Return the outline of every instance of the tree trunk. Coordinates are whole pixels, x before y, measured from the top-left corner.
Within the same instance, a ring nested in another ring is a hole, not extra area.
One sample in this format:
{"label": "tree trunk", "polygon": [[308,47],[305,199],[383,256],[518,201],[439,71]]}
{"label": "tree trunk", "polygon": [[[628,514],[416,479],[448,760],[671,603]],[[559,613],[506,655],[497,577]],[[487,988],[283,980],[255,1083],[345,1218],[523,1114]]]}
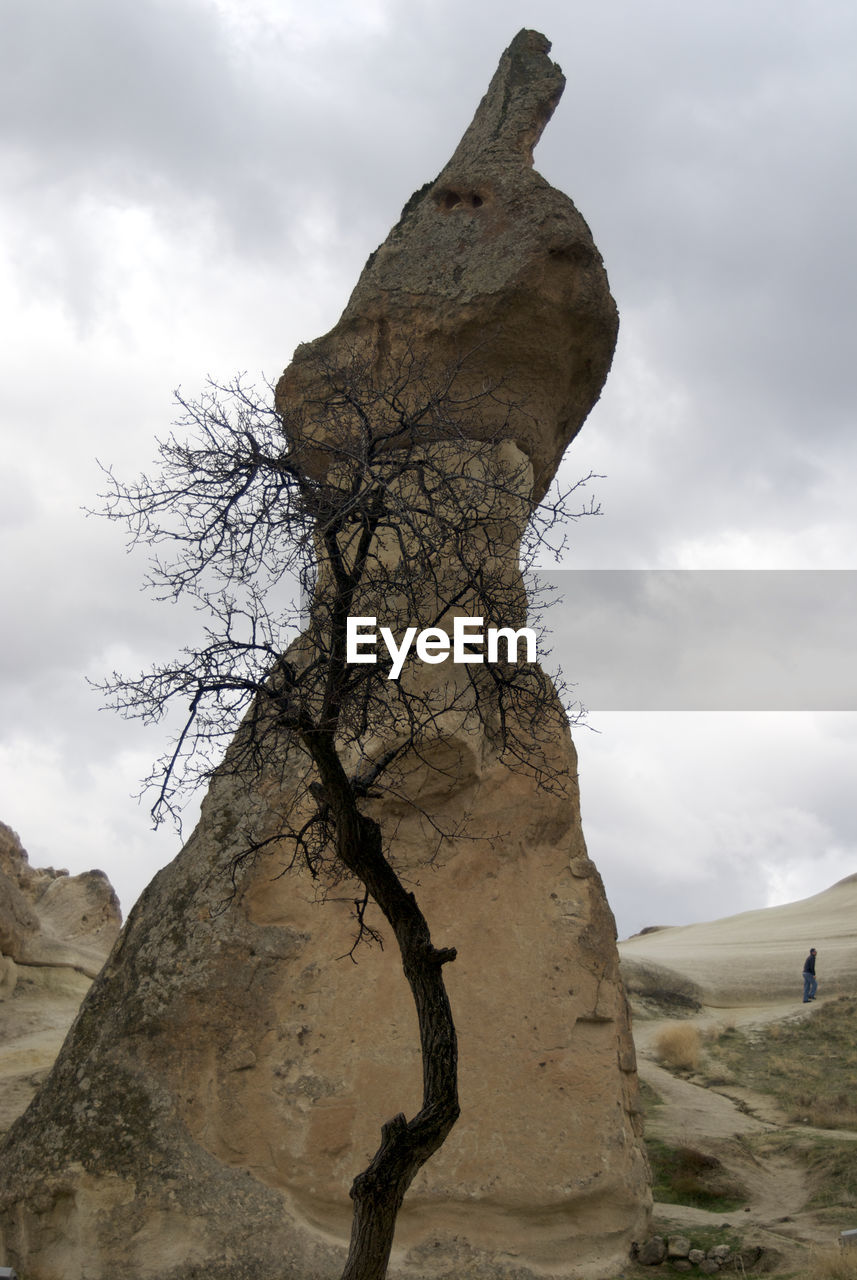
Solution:
{"label": "tree trunk", "polygon": [[431,945],[425,921],[411,894],[414,914],[421,920],[427,945],[414,947],[423,953],[419,958],[407,954],[400,939],[404,969],[413,993],[419,1021],[423,1068],[423,1106],[410,1122],[401,1113],[383,1126],[381,1143],[368,1168],[355,1178],[350,1192],[354,1205],[350,1246],[342,1280],[384,1280],[392,1245],[396,1219],[406,1192],[419,1169],[442,1144],[459,1116],[457,1089],[457,1045],[455,1029],[442,975],[442,963],[455,958],[455,950],[437,952]]}
{"label": "tree trunk", "polygon": [[359,812],[357,802],[329,734],[309,733],[304,737],[317,765],[327,799],[336,816],[337,852],[342,862],[362,881],[392,927],[399,947],[404,971],[414,999],[419,1026],[423,1074],[423,1098],[421,1110],[409,1121],[400,1113],[382,1127],[381,1143],[368,1167],[354,1179],[350,1192],[354,1207],[349,1253],[341,1280],[385,1280],[397,1215],[407,1190],[420,1168],[439,1149],[458,1118],[457,1071],[457,1037],[441,968],[456,957],[454,948],[436,949],[432,944],[428,925],[412,893],[406,891],[383,852],[380,826]]}

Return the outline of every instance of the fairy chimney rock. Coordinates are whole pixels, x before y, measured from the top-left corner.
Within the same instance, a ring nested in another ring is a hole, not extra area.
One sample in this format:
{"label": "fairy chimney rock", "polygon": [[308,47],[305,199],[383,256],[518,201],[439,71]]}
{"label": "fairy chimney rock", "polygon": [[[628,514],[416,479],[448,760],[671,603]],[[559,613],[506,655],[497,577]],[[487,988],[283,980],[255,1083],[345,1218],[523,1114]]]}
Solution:
{"label": "fairy chimney rock", "polygon": [[[285,770],[260,799],[223,770],[212,782],[197,828],[176,860],[157,875],[134,910],[45,1084],[0,1151],[0,1254],[30,1280],[197,1279],[333,1280],[341,1272],[350,1228],[349,1185],[376,1149],[381,1123],[420,1106],[421,1069],[412,1004],[394,946],[363,951],[352,965],[352,902],[316,902],[311,883],[261,855],[228,911],[210,917],[255,804],[289,804],[297,780]],[[442,831],[454,831],[465,816],[482,838],[449,838],[441,861],[419,875],[419,900],[437,943],[459,948],[446,976],[460,1040],[461,1119],[413,1184],[398,1220],[390,1278],[421,1280],[477,1273],[486,1280],[600,1276],[625,1262],[632,1239],[645,1239],[650,1202],[628,1012],[618,968],[614,922],[582,835],[572,740],[564,727],[551,746],[566,789],[558,796],[502,764],[487,740],[461,744],[468,772],[437,774],[423,798]],[[326,423],[313,404],[321,366],[347,365],[357,351],[381,360],[411,353],[438,372],[457,362],[474,388],[497,388],[498,421],[486,412],[461,427],[532,463],[534,494],[542,494],[600,390],[611,360],[618,320],[601,261],[582,216],[532,168],[532,151],[562,92],[563,79],[543,35],[523,30],[506,52],[470,127],[441,175],[412,198],[385,242],[369,260],[337,326],[325,336],[298,348],[276,391],[287,431],[323,441]],[[414,849],[434,835],[391,803],[385,822]]]}

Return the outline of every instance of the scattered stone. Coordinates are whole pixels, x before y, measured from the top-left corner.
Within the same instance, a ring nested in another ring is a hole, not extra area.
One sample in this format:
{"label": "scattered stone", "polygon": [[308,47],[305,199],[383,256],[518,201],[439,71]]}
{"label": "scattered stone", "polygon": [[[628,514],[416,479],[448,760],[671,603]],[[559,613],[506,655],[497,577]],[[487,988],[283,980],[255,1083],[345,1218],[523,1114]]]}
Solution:
{"label": "scattered stone", "polygon": [[690,1240],[684,1236],[674,1236],[668,1238],[667,1245],[667,1257],[669,1260],[680,1259],[687,1259],[689,1255],[692,1245]]}
{"label": "scattered stone", "polygon": [[701,1264],[705,1259],[705,1255],[704,1251],[697,1248],[690,1248],[688,1255],[688,1259],[692,1264],[697,1265]]}
{"label": "scattered stone", "polygon": [[667,1248],[664,1239],[659,1236],[653,1236],[643,1243],[639,1248],[637,1260],[641,1265],[660,1265],[667,1257]]}
{"label": "scattered stone", "polygon": [[707,1254],[708,1259],[712,1260],[718,1263],[725,1262],[730,1256],[732,1251],[729,1245],[723,1244],[712,1247]]}

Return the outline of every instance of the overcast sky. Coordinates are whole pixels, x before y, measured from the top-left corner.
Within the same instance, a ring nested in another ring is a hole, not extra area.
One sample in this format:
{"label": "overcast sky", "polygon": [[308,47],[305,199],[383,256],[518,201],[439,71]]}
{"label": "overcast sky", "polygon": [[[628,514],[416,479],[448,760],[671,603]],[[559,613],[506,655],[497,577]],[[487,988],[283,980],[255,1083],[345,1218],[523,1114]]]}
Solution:
{"label": "overcast sky", "polygon": [[[2,301],[0,527],[0,818],[17,829],[35,864],[106,870],[128,910],[144,884],[179,848],[174,831],[150,832],[147,810],[131,797],[162,744],[160,734],[101,711],[84,678],[148,666],[181,645],[188,619],[140,594],[143,557],[126,556],[119,528],[82,515],[100,490],[97,457],[130,478],[151,462],[154,437],[170,425],[172,389],[198,390],[206,374],[279,374],[297,345],[335,324],[368,254],[383,240],[407,198],[448,160],[511,37],[525,24],[546,33],[569,84],[535,156],[538,170],[573,199],[594,231],[622,316],[619,346],[606,391],[563,464],[570,478],[594,470],[604,514],[577,526],[568,569],[857,570],[855,387],[855,180],[857,12],[852,0],[532,0],[315,0],[8,0],[0,46],[0,291]],[[840,710],[602,710],[589,695],[587,646],[573,642],[573,589],[556,621],[558,657],[592,712],[578,737],[584,828],[623,936],[648,924],[687,923],[806,896],[857,870],[857,717],[852,696]],[[792,602],[778,624],[792,644],[804,621]]]}

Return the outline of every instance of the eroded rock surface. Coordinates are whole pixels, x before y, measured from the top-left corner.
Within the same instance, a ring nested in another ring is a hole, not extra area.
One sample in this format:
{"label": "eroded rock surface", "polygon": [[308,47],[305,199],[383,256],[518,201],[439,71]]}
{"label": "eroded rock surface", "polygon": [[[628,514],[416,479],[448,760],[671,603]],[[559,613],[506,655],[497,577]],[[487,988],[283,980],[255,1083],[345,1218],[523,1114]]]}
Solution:
{"label": "eroded rock surface", "polygon": [[[31,1280],[134,1279],[329,1280],[341,1271],[350,1220],[348,1186],[376,1148],[381,1122],[420,1105],[421,1076],[415,1017],[394,947],[363,951],[354,965],[350,886],[322,904],[301,875],[278,876],[280,860],[259,858],[226,912],[216,911],[246,823],[263,804],[287,806],[299,788],[293,765],[263,795],[248,795],[225,770],[214,779],[189,844],[145,891],[44,1087],[0,1154],[0,1218],[7,1257]],[[581,833],[574,750],[566,725],[548,747],[564,787],[556,795],[506,766],[464,719],[442,733],[446,773],[414,771],[408,780],[439,827],[450,832],[467,815],[467,833],[447,840],[434,866],[423,865],[437,837],[408,805],[379,801],[373,812],[396,843],[398,864],[412,876],[436,944],[459,948],[446,976],[460,1038],[462,1117],[445,1145],[418,1177],[400,1214],[391,1277],[596,1277],[626,1258],[632,1239],[645,1239],[649,1195],[640,1139],[635,1063],[610,911]],[[439,369],[460,358],[473,387],[502,385],[502,421],[485,414],[467,426],[478,440],[509,427],[495,454],[540,495],[603,385],[615,342],[616,314],[599,256],[580,214],[532,169],[532,149],[564,86],[543,36],[523,31],[508,50],[470,128],[441,177],[412,199],[387,241],[370,260],[336,329],[297,351],[277,390],[284,414],[299,406],[308,437],[327,429],[312,413],[319,360],[345,365],[356,350],[414,353]]]}
{"label": "eroded rock surface", "polygon": [[480,424],[484,437],[505,429],[508,403],[518,405],[509,435],[533,463],[535,497],[543,496],[565,451],[600,394],[614,350],[619,320],[600,256],[587,225],[569,197],[554,188],[534,169],[532,152],[564,89],[562,70],[547,57],[551,45],[539,32],[521,31],[505,54],[470,127],[439,177],[412,196],[388,238],[370,258],[337,325],[327,336],[298,348],[277,389],[280,406],[311,400],[320,356],[341,362],[345,353],[366,343],[393,351],[408,345],[440,372],[465,358],[459,394],[489,386],[501,388],[495,414],[484,404]]}
{"label": "eroded rock surface", "polygon": [[20,967],[38,967],[72,970],[91,980],[98,973],[116,938],[121,922],[121,915],[117,897],[104,873],[96,869],[73,877],[66,871],[32,868],[16,833],[0,822],[0,954]]}
{"label": "eroded rock surface", "polygon": [[118,900],[106,876],[98,870],[71,877],[66,871],[33,868],[17,834],[0,822],[0,1133],[5,1132],[31,1101],[37,1087],[50,1068],[91,982],[105,961],[122,925]]}

